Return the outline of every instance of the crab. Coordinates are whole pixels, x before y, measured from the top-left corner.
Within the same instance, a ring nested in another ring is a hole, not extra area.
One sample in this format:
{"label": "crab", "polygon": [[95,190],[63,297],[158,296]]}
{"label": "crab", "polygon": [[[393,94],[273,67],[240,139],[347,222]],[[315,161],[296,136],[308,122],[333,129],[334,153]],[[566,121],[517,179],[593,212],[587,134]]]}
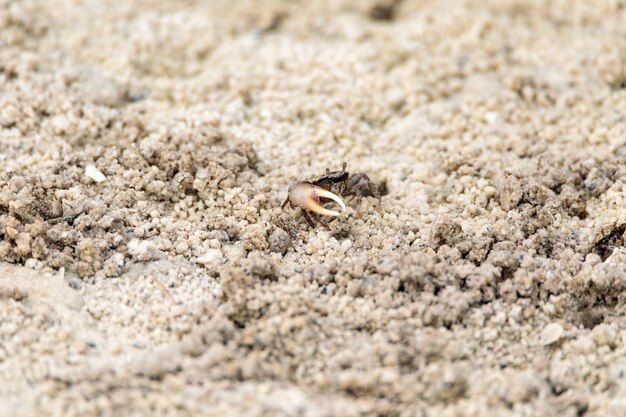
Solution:
{"label": "crab", "polygon": [[345,205],[340,196],[351,198],[374,197],[380,199],[382,194],[378,186],[364,173],[357,173],[351,176],[346,170],[347,165],[344,161],[341,170],[331,171],[327,168],[325,173],[316,179],[309,181],[298,181],[289,187],[287,198],[283,204],[282,209],[289,203],[293,207],[301,207],[303,215],[310,226],[314,227],[316,221],[321,221],[317,214],[328,216],[339,216],[341,213],[322,207],[323,199],[331,199],[341,206],[345,212]]}

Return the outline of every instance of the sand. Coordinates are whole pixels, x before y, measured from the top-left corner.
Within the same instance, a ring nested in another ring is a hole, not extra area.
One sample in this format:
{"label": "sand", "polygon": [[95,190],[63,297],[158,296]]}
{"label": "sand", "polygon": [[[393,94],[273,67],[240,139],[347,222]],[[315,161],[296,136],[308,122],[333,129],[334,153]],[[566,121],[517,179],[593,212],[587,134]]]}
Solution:
{"label": "sand", "polygon": [[[621,0],[489,1],[156,1],[0,0],[0,416],[626,416],[626,250],[623,246],[626,217],[626,4]],[[345,160],[351,173],[362,172],[388,190],[382,198],[345,199],[350,206],[339,218],[311,229],[298,209],[281,209],[289,184],[339,169]]]}

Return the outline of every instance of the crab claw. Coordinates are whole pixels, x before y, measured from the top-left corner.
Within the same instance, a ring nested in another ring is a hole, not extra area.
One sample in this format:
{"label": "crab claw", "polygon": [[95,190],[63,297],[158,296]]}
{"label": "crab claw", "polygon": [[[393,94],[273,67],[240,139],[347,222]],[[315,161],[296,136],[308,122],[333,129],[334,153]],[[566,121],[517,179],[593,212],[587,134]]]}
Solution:
{"label": "crab claw", "polygon": [[314,185],[308,182],[298,182],[289,187],[288,198],[293,204],[302,208],[303,209],[314,212],[318,214],[329,216],[340,216],[339,212],[327,209],[322,206],[320,200],[322,198],[330,199],[334,201],[345,211],[345,205],[341,198],[335,194],[329,191]]}

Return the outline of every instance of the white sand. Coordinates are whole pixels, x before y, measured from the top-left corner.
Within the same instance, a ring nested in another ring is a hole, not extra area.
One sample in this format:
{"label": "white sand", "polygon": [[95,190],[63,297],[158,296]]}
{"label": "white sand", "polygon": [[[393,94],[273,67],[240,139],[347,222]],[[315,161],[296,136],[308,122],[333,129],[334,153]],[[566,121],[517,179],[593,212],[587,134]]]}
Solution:
{"label": "white sand", "polygon": [[[622,225],[626,220],[626,5],[623,1],[302,1],[0,1],[0,415],[13,416],[490,416],[626,416],[626,256]],[[365,197],[328,225],[310,229],[297,210],[280,210],[289,184],[340,168],[344,160],[350,172],[364,172],[390,190],[381,200]]]}

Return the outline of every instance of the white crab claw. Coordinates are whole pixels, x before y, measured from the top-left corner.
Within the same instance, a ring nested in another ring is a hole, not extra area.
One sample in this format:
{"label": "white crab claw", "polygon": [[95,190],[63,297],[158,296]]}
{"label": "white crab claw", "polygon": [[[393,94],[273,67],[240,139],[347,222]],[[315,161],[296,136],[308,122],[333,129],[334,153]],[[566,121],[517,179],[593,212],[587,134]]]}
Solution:
{"label": "white crab claw", "polygon": [[[341,198],[335,194],[322,188],[315,187],[312,192],[318,196],[318,200],[319,202],[319,197],[331,199],[337,203],[342,209],[342,213],[346,209],[345,205]],[[327,209],[323,207],[319,203],[313,208],[310,209],[319,214],[335,216],[340,216],[340,213],[332,210]]]}
{"label": "white crab claw", "polygon": [[341,198],[335,194],[322,188],[307,182],[299,182],[292,185],[289,190],[289,199],[293,204],[305,209],[322,215],[333,216],[340,216],[339,212],[327,209],[322,206],[320,202],[320,198],[327,198],[335,201],[345,212],[345,205]]}

